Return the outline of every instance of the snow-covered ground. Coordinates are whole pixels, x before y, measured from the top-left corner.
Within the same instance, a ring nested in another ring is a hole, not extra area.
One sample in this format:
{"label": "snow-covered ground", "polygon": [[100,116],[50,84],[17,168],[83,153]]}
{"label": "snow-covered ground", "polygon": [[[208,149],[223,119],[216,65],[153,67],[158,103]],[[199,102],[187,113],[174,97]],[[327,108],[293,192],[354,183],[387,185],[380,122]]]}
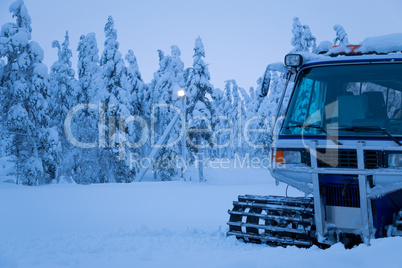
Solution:
{"label": "snow-covered ground", "polygon": [[[232,237],[226,237],[228,215],[227,211],[239,194],[284,194],[286,186],[282,184],[276,186],[274,181],[264,169],[232,169],[205,169],[206,183],[188,182],[147,182],[124,184],[83,185],[63,184],[33,187],[19,186],[10,183],[0,176],[0,267],[173,267],[345,267],[402,267],[399,252],[402,245],[402,238],[394,238],[374,240],[371,247],[363,245],[346,251],[342,245],[336,245],[327,250],[321,250],[315,247],[308,249],[300,249],[295,247],[275,248],[263,245],[245,244]],[[289,195],[300,195],[296,190],[289,189]],[[188,177],[197,178],[196,173],[189,172]],[[5,174],[3,166],[0,166],[0,175]]]}

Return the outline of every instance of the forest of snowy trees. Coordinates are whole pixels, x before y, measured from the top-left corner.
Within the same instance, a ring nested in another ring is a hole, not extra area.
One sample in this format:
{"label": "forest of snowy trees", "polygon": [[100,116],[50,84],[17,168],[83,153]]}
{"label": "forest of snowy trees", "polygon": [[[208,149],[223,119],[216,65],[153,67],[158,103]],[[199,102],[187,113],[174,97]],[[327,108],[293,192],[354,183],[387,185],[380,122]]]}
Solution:
{"label": "forest of snowy trees", "polygon": [[[210,82],[210,75],[203,43],[200,37],[196,37],[192,66],[187,67],[182,63],[180,49],[173,44],[169,53],[158,50],[160,68],[154,72],[152,81],[147,82],[142,79],[134,52],[130,50],[124,54],[120,51],[117,31],[112,16],[108,17],[104,28],[105,38],[104,47],[98,48],[95,33],[90,33],[81,36],[78,44],[70,44],[68,31],[63,40],[53,42],[52,46],[59,59],[49,67],[43,64],[44,52],[37,42],[31,40],[31,20],[23,0],[15,0],[8,9],[16,21],[4,24],[1,29],[0,40],[0,126],[1,130],[0,157],[8,157],[15,167],[14,174],[17,184],[36,185],[49,183],[53,181],[68,180],[83,184],[113,182],[131,182],[140,179],[141,166],[132,164],[132,157],[140,158],[149,156],[154,151],[151,169],[156,180],[169,180],[180,171],[180,164],[193,164],[200,155],[203,159],[218,158],[233,158],[237,156],[267,157],[270,140],[270,130],[285,83],[285,75],[269,67],[258,81],[258,87],[246,89],[239,86],[235,80],[226,80],[224,90],[214,87]],[[292,52],[305,52],[318,53],[319,48],[330,44],[323,42],[318,47],[309,27],[300,23],[299,19],[295,18],[293,24]],[[337,37],[334,43],[346,44],[348,40],[342,26],[336,25]],[[73,49],[78,61],[76,68],[72,66]],[[244,128],[255,129],[245,136]],[[185,91],[185,97],[178,97],[179,90]],[[170,124],[176,118],[178,123]],[[181,141],[185,134],[185,143]]]}

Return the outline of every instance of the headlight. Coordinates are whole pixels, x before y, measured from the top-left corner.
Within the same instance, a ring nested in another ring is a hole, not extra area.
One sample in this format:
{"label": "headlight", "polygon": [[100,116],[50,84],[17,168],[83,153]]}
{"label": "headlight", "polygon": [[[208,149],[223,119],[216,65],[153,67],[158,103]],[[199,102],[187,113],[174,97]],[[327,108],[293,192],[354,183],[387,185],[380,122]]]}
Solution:
{"label": "headlight", "polygon": [[300,151],[284,150],[277,150],[276,153],[275,162],[283,164],[300,164],[301,162],[301,153]]}
{"label": "headlight", "polygon": [[285,65],[291,67],[297,67],[301,65],[302,65],[303,59],[301,55],[297,54],[289,54],[285,56]]}
{"label": "headlight", "polygon": [[388,166],[391,167],[402,167],[402,153],[392,153],[388,154]]}

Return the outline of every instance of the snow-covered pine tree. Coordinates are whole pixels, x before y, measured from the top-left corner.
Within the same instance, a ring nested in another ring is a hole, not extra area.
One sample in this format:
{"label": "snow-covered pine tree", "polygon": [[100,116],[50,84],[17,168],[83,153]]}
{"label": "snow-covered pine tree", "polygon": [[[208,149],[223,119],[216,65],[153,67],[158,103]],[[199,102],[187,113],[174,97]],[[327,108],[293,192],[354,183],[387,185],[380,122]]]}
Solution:
{"label": "snow-covered pine tree", "polygon": [[[94,33],[90,33],[86,35],[81,35],[77,50],[78,56],[77,71],[78,75],[76,99],[76,104],[96,103],[101,99],[98,95],[98,89],[102,84],[100,73],[99,60],[96,38]],[[63,171],[63,176],[67,178],[72,178],[76,183],[85,184],[100,182],[99,175],[102,171],[102,168],[99,155],[101,155],[100,148],[83,148],[73,147],[64,153],[66,157],[62,167]],[[72,126],[72,132],[75,138],[81,142],[88,143],[96,141],[98,134],[98,111],[89,109],[85,109],[77,112],[74,118]]]}
{"label": "snow-covered pine tree", "polygon": [[213,144],[212,157],[221,158],[225,157],[224,156],[225,145],[223,136],[226,132],[224,127],[229,124],[225,118],[226,113],[224,108],[226,103],[224,99],[225,96],[224,91],[218,88],[214,88],[212,94],[211,93],[213,111],[214,119],[214,135],[212,139]]}
{"label": "snow-covered pine tree", "polygon": [[292,32],[293,36],[291,40],[291,43],[294,47],[291,52],[292,53],[300,52],[303,51],[302,40],[303,30],[303,26],[302,26],[298,17],[294,17],[293,20],[293,25]]}
{"label": "snow-covered pine tree", "polygon": [[[263,78],[261,76],[257,81],[258,86],[255,90],[252,86],[249,90],[249,94],[250,98],[248,103],[246,105],[247,108],[246,113],[246,120],[250,120],[254,117],[259,116],[259,110],[262,103],[267,97],[265,96],[261,96],[260,92],[261,92]],[[249,141],[253,144],[258,144],[260,133],[256,133],[250,132],[248,136]],[[251,156],[255,156],[257,157],[261,156],[260,152],[254,148],[248,146],[248,150]],[[249,128],[256,129],[260,127],[261,123],[257,119],[250,122]],[[267,75],[266,71],[263,75]],[[268,75],[271,79],[271,74]],[[270,78],[268,82],[270,83]]]}
{"label": "snow-covered pine tree", "polygon": [[[165,56],[164,52],[160,49],[158,50],[159,64],[159,68],[153,75],[153,79],[150,84],[151,100],[151,104],[150,108],[152,112],[150,114],[151,133],[150,146],[151,151],[160,137],[162,136],[165,129],[172,117],[172,113],[165,107],[159,107],[160,104],[172,104],[172,82],[168,67],[170,60],[170,56]],[[154,162],[153,173],[155,181],[161,175],[165,181],[168,174],[160,174],[162,169],[158,165],[163,161],[163,157],[168,157],[168,153],[166,152],[166,148],[162,148],[155,157]]]}
{"label": "snow-covered pine tree", "polygon": [[308,25],[304,25],[303,28],[303,30],[301,42],[304,52],[314,52],[316,49],[316,39],[312,34],[309,26]]}
{"label": "snow-covered pine tree", "polygon": [[47,183],[56,177],[56,168],[60,151],[57,131],[49,127],[48,104],[47,100],[48,90],[48,69],[42,62],[44,54],[39,44],[31,40],[31,20],[23,0],[17,0],[11,4],[9,10],[16,19],[16,23],[7,23],[2,26],[0,37],[0,58],[5,58],[8,63],[4,66],[2,78],[0,80],[0,101],[2,105],[1,116],[5,132],[10,138],[10,142],[7,146],[7,154],[16,156],[16,169],[17,183],[32,185]]}
{"label": "snow-covered pine tree", "polygon": [[[209,99],[206,95],[211,95],[213,91],[213,86],[210,82],[210,76],[207,65],[204,61],[205,53],[204,46],[200,37],[198,37],[195,42],[193,66],[185,70],[185,86],[187,97],[187,106],[186,113],[188,118],[193,118],[196,116],[204,116],[209,120],[211,119],[212,111],[212,107]],[[207,127],[205,120],[194,120],[193,125],[189,125],[188,128],[197,129],[204,129],[205,132],[192,133],[189,135],[189,139],[193,144],[197,144],[199,146],[207,146],[211,141],[211,136]],[[195,146],[190,146],[189,149],[195,153],[199,152]]]}
{"label": "snow-covered pine tree", "polygon": [[127,131],[127,127],[123,126],[119,126],[119,122],[129,117],[131,108],[130,99],[130,94],[126,86],[126,69],[125,64],[119,49],[119,44],[117,40],[117,32],[114,26],[114,20],[110,15],[104,29],[106,39],[104,45],[105,47],[101,57],[100,63],[103,82],[103,87],[100,96],[102,96],[107,108],[108,124],[107,130],[108,136],[109,148],[101,151],[101,160],[105,162],[103,167],[111,167],[103,171],[106,171],[101,174],[102,182],[115,181],[119,182],[124,181],[129,182],[133,180],[134,174],[128,168],[129,160],[126,156],[126,161],[119,159],[119,153],[118,146],[123,146],[118,144],[120,136],[126,136]]}
{"label": "snow-covered pine tree", "polygon": [[230,104],[225,107],[226,115],[231,119],[233,124],[231,127],[234,133],[233,141],[231,141],[231,144],[228,149],[227,147],[228,157],[233,158],[235,153],[242,155],[244,154],[244,146],[242,138],[242,130],[244,126],[246,112],[245,111],[244,99],[240,97],[239,91],[243,91],[243,95],[245,93],[245,89],[239,89],[239,87],[234,79],[225,81],[225,101]]}
{"label": "snow-covered pine tree", "polygon": [[333,27],[336,32],[336,38],[334,40],[334,45],[337,45],[339,41],[339,45],[346,45],[350,42],[348,42],[348,38],[346,33],[344,29],[341,25],[336,25]]}
{"label": "snow-covered pine tree", "polygon": [[[161,50],[158,51],[160,60],[159,63],[160,68],[154,74],[154,79],[152,80],[150,88],[152,93],[153,107],[153,116],[151,119],[151,124],[155,131],[151,135],[154,144],[164,133],[168,124],[176,114],[176,111],[169,106],[175,105],[177,107],[181,107],[180,100],[178,97],[178,92],[181,88],[183,83],[183,67],[184,65],[180,58],[181,53],[178,47],[174,45],[171,48],[171,55],[165,56]],[[181,151],[178,151],[182,143],[171,146],[162,148],[157,156],[156,163],[158,163],[156,169],[155,168],[156,174],[162,180],[170,180],[173,175],[177,172],[172,164]],[[177,141],[180,131],[180,127],[177,123],[174,128],[170,133],[167,139],[168,144],[174,141]],[[160,104],[167,105],[167,107],[159,107]]]}
{"label": "snow-covered pine tree", "polygon": [[[235,111],[233,111],[233,115],[235,119],[234,128],[235,126],[236,146],[235,145],[236,150],[234,151],[240,155],[244,155],[246,147],[245,145],[246,145],[243,140],[243,134],[242,130],[244,129],[244,125],[246,117],[245,101],[247,100],[247,95],[244,89],[238,86],[235,80],[233,78],[232,82],[233,90],[232,89],[233,103],[234,108],[235,106]],[[243,96],[246,96],[242,98],[241,99],[240,93],[243,92]]]}
{"label": "snow-covered pine tree", "polygon": [[225,147],[223,151],[224,151],[224,156],[227,157],[232,157],[233,148],[235,145],[234,141],[235,139],[235,131],[234,124],[235,118],[232,117],[232,111],[236,110],[235,109],[233,105],[232,93],[232,89],[230,81],[227,81],[225,84],[224,94],[223,103],[224,101],[222,114],[232,121],[227,121],[223,123],[225,127],[226,128],[230,129],[230,132],[228,132],[222,133],[221,140],[220,144],[224,144],[228,143],[228,146]]}
{"label": "snow-covered pine tree", "polygon": [[[256,116],[260,116],[259,115],[258,111],[262,102],[265,98],[265,97],[262,98],[253,87],[250,87],[249,92],[249,100],[245,106],[247,107],[246,114],[246,120],[250,120]],[[254,133],[250,132],[248,138],[253,143],[257,143],[258,139],[258,136],[262,134],[258,133]],[[256,150],[248,145],[248,151],[250,154],[250,156],[258,156],[258,150]],[[250,128],[254,129],[260,127],[261,122],[255,121],[251,121]]]}
{"label": "snow-covered pine tree", "polygon": [[293,25],[292,30],[293,36],[291,40],[291,44],[295,47],[291,50],[291,53],[304,52],[314,52],[316,48],[316,39],[312,34],[309,26],[305,25],[302,26],[298,17],[294,17],[293,20]]}
{"label": "snow-covered pine tree", "polygon": [[78,61],[77,65],[78,73],[78,82],[80,89],[77,96],[77,103],[88,103],[92,101],[99,101],[96,97],[98,94],[98,89],[100,82],[100,74],[99,59],[97,43],[95,33],[89,33],[86,35],[81,35],[77,50],[78,52]]}
{"label": "snow-covered pine tree", "polygon": [[[3,132],[0,132],[0,157],[6,155],[6,145],[8,142],[6,140],[9,135],[7,135]],[[2,95],[1,91],[2,92],[6,90],[2,87],[3,81],[2,82],[5,64],[4,60],[0,58],[0,98]],[[1,116],[0,117],[0,129],[5,129],[4,123]],[[1,101],[0,104],[0,111],[3,111],[3,105]],[[0,43],[0,47],[2,46]]]}
{"label": "snow-covered pine tree", "polygon": [[204,102],[207,109],[211,110],[211,108],[207,94],[212,94],[213,85],[210,82],[210,76],[208,68],[206,63],[204,62],[205,54],[204,46],[200,37],[198,37],[195,42],[195,45],[193,59],[193,67],[186,69],[185,81],[186,91],[188,95],[187,99],[189,104],[188,109],[188,113],[191,114],[195,106],[198,101]]}
{"label": "snow-covered pine tree", "polygon": [[120,104],[117,102],[122,102],[122,105],[126,100],[123,98],[127,97],[127,89],[122,87],[124,82],[125,76],[125,65],[122,56],[121,52],[119,50],[119,43],[117,40],[117,31],[114,27],[114,21],[110,15],[104,29],[106,39],[104,45],[105,47],[101,57],[100,64],[102,68],[102,76],[104,80],[104,84],[107,92],[105,97],[109,99],[109,103],[114,105]]}
{"label": "snow-covered pine tree", "polygon": [[[52,41],[52,47],[58,49],[58,60],[54,62],[51,68],[49,83],[50,84],[49,93],[51,97],[50,105],[52,125],[56,126],[59,132],[63,137],[64,129],[64,119],[69,111],[76,103],[76,81],[74,77],[75,73],[71,62],[72,52],[69,48],[69,38],[68,31],[66,31],[65,39],[61,45],[58,41]],[[66,145],[66,139],[62,143],[64,148]]]}
{"label": "snow-covered pine tree", "polygon": [[[247,120],[251,120],[253,117],[258,115],[258,109],[261,99],[256,93],[253,87],[250,87],[249,91],[247,93],[244,88],[240,87],[239,88],[241,95],[244,103],[242,111],[244,114],[242,124],[243,130],[245,127],[245,123]],[[252,157],[255,151],[255,150],[249,146],[245,140],[242,141],[243,154],[248,153],[249,153]],[[242,135],[244,139],[249,138],[243,135],[243,132]],[[256,133],[248,133],[251,134],[251,135]]]}
{"label": "snow-covered pine tree", "polygon": [[64,121],[66,116],[69,111],[76,103],[76,94],[77,96],[76,88],[77,84],[74,77],[75,73],[71,63],[72,53],[71,49],[69,49],[69,38],[68,31],[66,31],[65,38],[62,44],[57,41],[52,41],[52,47],[58,49],[58,60],[52,64],[49,80],[49,89],[50,101],[49,105],[51,124],[58,132],[62,150],[61,168],[59,169],[58,176],[65,176],[65,171],[70,171],[70,166],[66,169],[62,167],[67,167],[67,163],[69,160],[69,152],[72,152],[73,146],[66,138],[64,130]]}
{"label": "snow-covered pine tree", "polygon": [[126,69],[127,84],[126,86],[130,94],[131,104],[131,110],[132,108],[131,114],[140,115],[142,109],[144,98],[144,94],[146,90],[147,85],[143,81],[141,77],[141,73],[140,73],[136,57],[134,54],[133,50],[130,49],[126,55],[125,59],[128,64],[128,66]]}
{"label": "snow-covered pine tree", "polygon": [[[130,114],[140,116],[149,124],[150,105],[150,101],[149,86],[143,82],[139,69],[136,57],[134,54],[133,50],[130,49],[126,55],[125,58],[128,65],[125,70],[126,70],[126,79],[124,87],[127,88],[129,96],[129,102]],[[143,126],[137,125],[131,123],[127,126],[127,132],[130,142],[137,141],[141,138],[141,131],[137,131],[143,128]],[[139,148],[131,149],[130,153],[136,153],[140,155],[144,155],[149,152],[149,146],[145,145]],[[133,170],[134,173],[137,173],[138,171]]]}
{"label": "snow-covered pine tree", "polygon": [[[172,100],[174,105],[179,108],[182,113],[185,113],[185,99],[183,99],[178,96],[178,92],[184,87],[184,64],[181,59],[181,52],[178,46],[172,44],[171,48],[171,52],[168,70],[171,72],[171,77],[173,78],[172,89]],[[174,160],[169,163],[173,164],[180,158],[177,156],[181,156],[182,161],[186,161],[186,155],[188,155],[186,144],[184,141],[184,148],[182,151],[182,142],[177,140],[180,135],[182,129],[185,129],[186,126],[181,124],[182,123],[180,120],[180,124],[175,124],[173,129],[168,140],[168,143],[172,143],[173,141],[177,141],[174,147],[166,148],[169,149],[162,153],[166,155],[168,160]],[[175,166],[170,165],[169,168],[162,169],[160,175],[162,179],[166,178],[170,179],[172,176],[178,172],[174,167]],[[182,155],[183,151],[185,155]]]}
{"label": "snow-covered pine tree", "polygon": [[[270,131],[274,124],[275,119],[279,106],[282,94],[285,89],[285,78],[281,72],[273,71],[267,68],[263,77],[259,78],[257,82],[259,84],[256,90],[250,88],[250,97],[251,103],[247,107],[247,120],[255,116],[260,116],[262,118],[251,121],[250,128],[253,129],[264,129]],[[270,133],[250,133],[249,135],[251,144],[257,145],[250,149],[250,153],[251,153],[258,157],[265,157],[267,154],[268,147],[271,141]],[[265,89],[268,95],[263,96],[257,92],[264,91],[264,87],[269,87],[269,91]],[[282,108],[286,107],[286,103]]]}
{"label": "snow-covered pine tree", "polygon": [[257,112],[261,102],[261,98],[258,95],[254,87],[250,87],[249,92],[249,101],[248,101],[246,106],[247,108],[247,112],[246,116],[247,118],[251,118],[252,116],[257,115]]}

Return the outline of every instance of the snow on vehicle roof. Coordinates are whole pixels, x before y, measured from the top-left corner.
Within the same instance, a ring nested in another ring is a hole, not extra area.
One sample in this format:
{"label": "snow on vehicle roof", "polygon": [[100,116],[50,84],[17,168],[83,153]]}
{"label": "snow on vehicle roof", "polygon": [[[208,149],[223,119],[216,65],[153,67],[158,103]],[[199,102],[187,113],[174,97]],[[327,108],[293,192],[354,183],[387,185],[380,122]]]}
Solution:
{"label": "snow on vehicle roof", "polygon": [[402,60],[402,33],[396,33],[398,34],[393,34],[375,37],[369,37],[359,44],[359,46],[347,45],[337,46],[333,47],[325,54],[320,54],[320,55],[308,53],[299,53],[303,58],[303,65],[310,64],[334,62],[359,61],[378,60],[391,60],[393,59]]}
{"label": "snow on vehicle roof", "polygon": [[392,34],[383,36],[375,37],[371,37],[367,38],[361,43],[361,47],[356,52],[369,53],[369,52],[386,53],[400,51],[402,51],[402,33],[398,33],[396,34]]}

